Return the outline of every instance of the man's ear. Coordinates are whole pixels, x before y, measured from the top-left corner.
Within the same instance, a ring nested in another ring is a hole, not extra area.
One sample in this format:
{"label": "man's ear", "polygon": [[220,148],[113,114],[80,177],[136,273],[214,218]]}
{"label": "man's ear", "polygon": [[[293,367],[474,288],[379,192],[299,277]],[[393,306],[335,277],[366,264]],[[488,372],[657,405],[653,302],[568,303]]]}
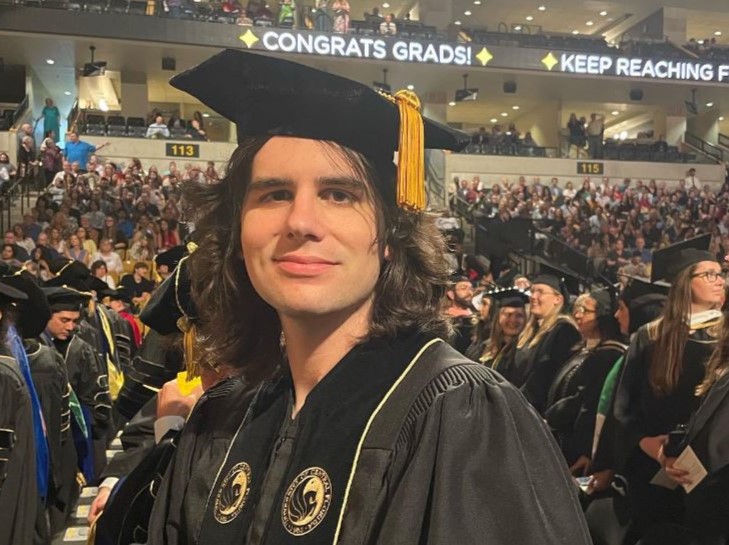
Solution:
{"label": "man's ear", "polygon": [[449,300],[450,299],[452,302],[455,298],[455,294],[453,290],[447,290],[446,294]]}

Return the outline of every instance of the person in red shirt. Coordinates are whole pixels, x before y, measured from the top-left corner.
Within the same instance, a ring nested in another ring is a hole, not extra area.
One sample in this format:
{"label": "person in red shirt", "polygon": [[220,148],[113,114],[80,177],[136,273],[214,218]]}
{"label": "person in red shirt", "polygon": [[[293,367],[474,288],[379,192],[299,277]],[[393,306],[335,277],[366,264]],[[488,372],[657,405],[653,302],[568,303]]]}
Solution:
{"label": "person in red shirt", "polygon": [[116,312],[129,323],[133,332],[134,342],[137,349],[141,346],[143,336],[140,328],[133,314],[130,313],[131,299],[125,288],[120,288],[115,290],[109,290],[104,294],[109,297],[109,307]]}

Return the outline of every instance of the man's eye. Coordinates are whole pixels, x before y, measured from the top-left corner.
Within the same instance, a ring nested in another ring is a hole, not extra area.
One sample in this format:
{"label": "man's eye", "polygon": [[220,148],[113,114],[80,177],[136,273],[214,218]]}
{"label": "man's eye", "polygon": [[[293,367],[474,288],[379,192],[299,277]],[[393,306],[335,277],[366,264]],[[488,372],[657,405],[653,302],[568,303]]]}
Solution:
{"label": "man's eye", "polygon": [[284,201],[291,198],[291,192],[287,190],[275,190],[263,196],[261,200],[263,202],[277,202]]}
{"label": "man's eye", "polygon": [[350,203],[356,201],[356,197],[352,194],[346,191],[340,190],[328,190],[323,193],[325,198],[334,202],[341,203]]}

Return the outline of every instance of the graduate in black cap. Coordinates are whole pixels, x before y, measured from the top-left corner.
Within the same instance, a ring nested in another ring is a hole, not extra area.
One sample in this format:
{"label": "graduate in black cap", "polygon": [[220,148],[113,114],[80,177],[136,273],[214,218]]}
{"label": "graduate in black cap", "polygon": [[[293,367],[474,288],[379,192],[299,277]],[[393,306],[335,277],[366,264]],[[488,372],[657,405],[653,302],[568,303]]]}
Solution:
{"label": "graduate in black cap", "polygon": [[506,365],[499,367],[499,371],[511,382],[520,389],[530,403],[543,415],[547,407],[547,399],[549,390],[558,372],[579,347],[581,337],[573,319],[566,312],[569,299],[569,293],[563,280],[553,275],[543,274],[534,278],[530,292],[530,318],[517,343],[517,349],[513,359]]}
{"label": "graduate in black cap", "polygon": [[6,334],[12,321],[9,312],[13,305],[28,298],[25,294],[0,281],[0,543],[27,545],[33,545],[38,511],[42,507],[39,500],[40,491],[37,471],[35,426],[34,421],[34,402],[32,393],[18,361],[12,356],[12,352],[6,341]]}
{"label": "graduate in black cap", "polygon": [[615,315],[617,308],[617,295],[611,292],[612,287],[602,287],[580,296],[575,301],[572,313],[583,339],[582,349],[569,360],[557,375],[550,389],[545,417],[553,431],[572,473],[578,477],[588,474],[591,462],[597,410],[604,381],[614,364],[623,354],[627,348]]}
{"label": "graduate in black cap", "polygon": [[[213,486],[189,486],[190,467],[201,472],[194,450],[181,447],[156,502],[148,543],[276,544],[365,543],[475,544],[480,543],[588,543],[575,495],[544,425],[514,389],[486,367],[466,360],[439,338],[448,334],[448,320],[442,311],[448,279],[442,234],[425,214],[423,147],[460,150],[469,137],[421,117],[419,99],[412,93],[383,96],[364,85],[277,58],[227,50],[171,81],[238,125],[238,144],[225,180],[187,193],[200,247],[189,257],[193,298],[200,312],[198,327],[200,363],[209,367],[224,364],[240,369],[248,382],[260,385],[249,411],[229,415],[240,426],[231,444],[217,461],[204,460]],[[192,527],[186,512],[204,510],[201,525]],[[184,429],[180,442],[195,442]],[[223,423],[204,422],[209,431]]]}
{"label": "graduate in black cap", "polygon": [[516,345],[519,336],[525,327],[527,319],[527,306],[529,299],[529,293],[516,288],[499,288],[484,295],[493,299],[496,309],[489,337],[483,345],[477,359],[481,363],[496,370],[500,370],[502,365],[507,369],[515,353]]}
{"label": "graduate in black cap", "polygon": [[672,478],[680,480],[672,466],[674,460],[663,452],[669,435],[679,426],[687,424],[698,405],[699,400],[694,393],[703,379],[706,365],[716,345],[723,318],[719,308],[724,299],[725,280],[721,268],[707,248],[683,247],[683,243],[656,252],[657,259],[652,272],[653,279],[672,282],[664,310],[659,319],[642,327],[632,339],[616,394],[615,411],[623,443],[620,447],[625,460],[623,471],[630,488],[632,523],[629,537],[636,539],[646,535],[653,525],[682,519],[685,514],[684,499],[680,490],[650,483],[660,470],[670,483]]}
{"label": "graduate in black cap", "polygon": [[47,511],[51,536],[63,530],[71,507],[68,503],[69,482],[74,482],[76,477],[76,453],[71,435],[70,424],[71,415],[69,406],[70,388],[63,358],[57,351],[40,343],[38,337],[44,330],[52,315],[46,296],[32,275],[24,270],[14,275],[0,278],[0,282],[11,286],[26,294],[28,299],[16,302],[13,314],[17,330],[22,339],[29,362],[34,385],[42,410],[46,431],[50,466],[48,491],[44,507]]}
{"label": "graduate in black cap", "polygon": [[95,482],[106,462],[105,453],[108,431],[112,425],[111,416],[112,405],[105,365],[100,359],[92,346],[75,334],[77,325],[81,319],[81,311],[91,298],[91,293],[81,292],[68,287],[43,288],[51,309],[51,317],[39,338],[44,344],[57,350],[64,359],[70,385],[84,412],[83,421],[79,420],[77,414],[72,422],[79,429],[87,429],[83,435],[90,443],[93,452],[83,454],[83,441],[77,440],[81,469],[88,482]]}

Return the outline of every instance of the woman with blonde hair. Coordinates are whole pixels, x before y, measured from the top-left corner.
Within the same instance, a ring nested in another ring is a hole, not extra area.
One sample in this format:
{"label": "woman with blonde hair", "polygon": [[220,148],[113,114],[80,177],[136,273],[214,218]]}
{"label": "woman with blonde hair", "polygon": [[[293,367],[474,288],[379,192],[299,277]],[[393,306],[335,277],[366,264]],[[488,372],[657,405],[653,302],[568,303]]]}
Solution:
{"label": "woman with blonde hair", "polygon": [[526,325],[527,317],[526,306],[529,300],[527,292],[514,288],[492,292],[491,296],[497,309],[495,317],[492,324],[490,336],[484,345],[483,351],[478,360],[483,364],[499,371],[502,367],[507,368],[514,355],[518,338]]}
{"label": "woman with blonde hair", "polygon": [[81,262],[88,267],[90,263],[90,255],[84,247],[76,234],[71,234],[66,245],[65,257]]}
{"label": "woman with blonde hair", "polygon": [[579,347],[581,336],[573,319],[563,312],[569,296],[564,282],[555,276],[543,274],[534,279],[530,293],[530,318],[518,339],[513,360],[508,365],[499,367],[499,371],[511,382],[520,389],[527,399],[541,415],[546,409],[548,392],[557,373]]}
{"label": "woman with blonde hair", "polygon": [[625,359],[624,369],[616,392],[615,416],[620,426],[623,444],[620,448],[622,472],[629,484],[632,521],[630,535],[635,540],[645,536],[652,526],[681,520],[685,514],[685,498],[679,488],[671,489],[653,484],[656,474],[663,469],[663,475],[680,482],[684,475],[673,467],[673,459],[665,457],[669,434],[687,423],[700,404],[695,391],[704,378],[707,364],[715,347],[723,319],[719,309],[724,298],[725,274],[711,253],[693,248],[684,249],[680,246],[664,250],[666,269],[655,271],[654,277],[668,279],[672,283],[664,310],[658,319],[640,328],[633,338]]}

